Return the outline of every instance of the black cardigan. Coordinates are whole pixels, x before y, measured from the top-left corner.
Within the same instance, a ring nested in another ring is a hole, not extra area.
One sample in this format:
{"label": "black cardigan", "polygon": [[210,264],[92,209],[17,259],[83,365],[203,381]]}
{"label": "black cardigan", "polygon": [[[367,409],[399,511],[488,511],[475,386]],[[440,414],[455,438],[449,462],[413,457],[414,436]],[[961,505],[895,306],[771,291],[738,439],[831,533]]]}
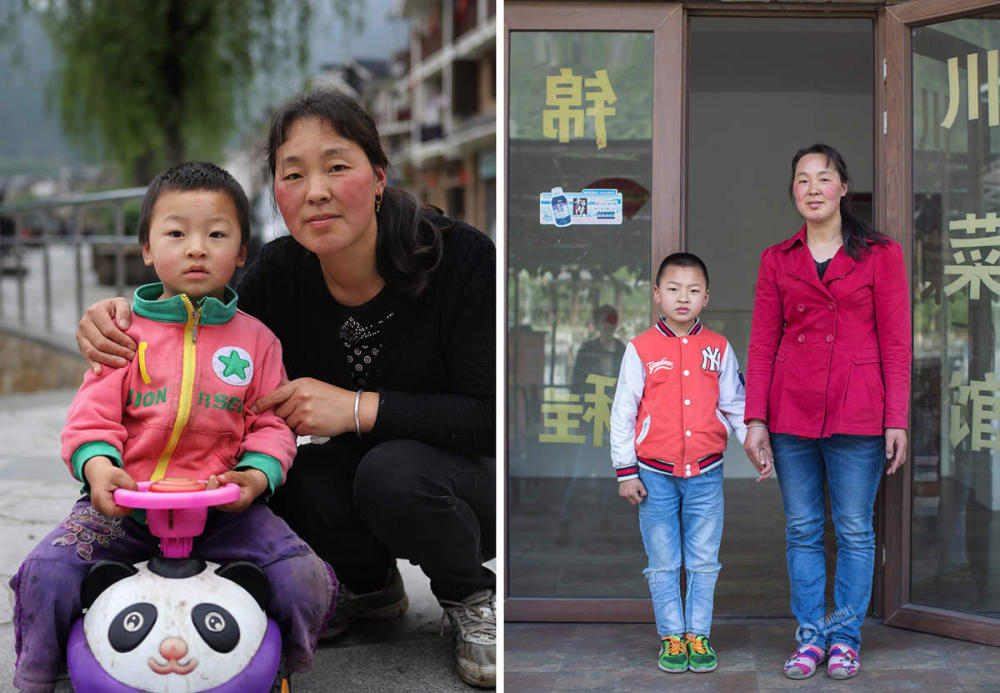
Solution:
{"label": "black cardigan", "polygon": [[490,456],[494,455],[496,417],[495,382],[495,248],[488,236],[459,221],[443,233],[443,256],[425,291],[416,300],[388,286],[366,304],[355,307],[343,307],[332,297],[324,280],[318,258],[288,235],[269,242],[239,282],[239,307],[264,322],[280,339],[288,378],[312,377],[346,389],[356,389],[339,329],[350,316],[368,324],[384,318],[379,337],[381,347],[363,389],[379,391],[380,401],[375,427],[361,439],[369,444],[392,439],[413,439],[460,453]]}

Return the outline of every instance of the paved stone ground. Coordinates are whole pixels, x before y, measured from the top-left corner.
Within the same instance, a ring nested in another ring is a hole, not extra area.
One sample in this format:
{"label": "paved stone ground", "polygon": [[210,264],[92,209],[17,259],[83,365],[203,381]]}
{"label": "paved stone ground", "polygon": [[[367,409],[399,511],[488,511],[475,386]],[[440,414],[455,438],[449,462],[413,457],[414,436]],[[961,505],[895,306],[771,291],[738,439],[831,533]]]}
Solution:
{"label": "paved stone ground", "polygon": [[712,628],[712,644],[720,660],[715,672],[670,674],[657,669],[658,642],[654,624],[505,624],[504,690],[508,693],[559,693],[566,691],[634,692],[668,690],[711,693],[766,693],[790,691],[816,693],[896,693],[904,690],[925,693],[997,693],[1000,689],[1000,648],[894,628],[869,619],[862,628],[862,672],[851,681],[836,681],[825,676],[825,668],[806,681],[787,680],[781,670],[784,661],[794,648],[794,621],[784,619],[761,621],[715,621]]}
{"label": "paved stone ground", "polygon": [[[63,518],[77,497],[78,484],[69,475],[59,456],[59,434],[74,391],[60,391],[0,397],[0,538],[0,576],[4,595],[0,602],[0,692],[12,691],[14,651],[12,623],[13,595],[6,583],[29,550]],[[332,691],[393,691],[397,693],[413,691],[474,691],[455,675],[450,627],[441,636],[438,630],[442,613],[429,588],[429,583],[420,570],[403,560],[399,565],[410,600],[409,613],[394,623],[360,625],[332,643],[322,645],[311,672],[292,677],[295,693],[328,693]]]}

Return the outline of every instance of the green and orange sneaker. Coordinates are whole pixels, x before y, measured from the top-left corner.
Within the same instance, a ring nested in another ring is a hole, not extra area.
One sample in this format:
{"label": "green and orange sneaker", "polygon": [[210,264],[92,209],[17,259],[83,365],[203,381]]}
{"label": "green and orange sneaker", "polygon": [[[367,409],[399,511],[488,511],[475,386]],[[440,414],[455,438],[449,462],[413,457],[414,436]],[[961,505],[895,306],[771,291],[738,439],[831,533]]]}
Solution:
{"label": "green and orange sneaker", "polygon": [[688,670],[688,650],[681,634],[669,636],[662,638],[661,647],[658,663],[660,669],[669,673],[682,673]]}
{"label": "green and orange sneaker", "polygon": [[685,637],[687,649],[689,668],[692,672],[701,673],[711,672],[717,668],[718,663],[716,654],[710,645],[708,636],[687,633]]}

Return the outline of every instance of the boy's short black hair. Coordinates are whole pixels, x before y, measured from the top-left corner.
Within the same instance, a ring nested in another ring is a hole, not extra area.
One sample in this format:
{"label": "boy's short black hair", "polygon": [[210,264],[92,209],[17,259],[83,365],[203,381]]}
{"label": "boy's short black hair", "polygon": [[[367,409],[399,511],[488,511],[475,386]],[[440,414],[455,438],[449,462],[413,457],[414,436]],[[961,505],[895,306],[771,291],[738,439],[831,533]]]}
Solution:
{"label": "boy's short black hair", "polygon": [[705,279],[706,291],[709,287],[709,276],[707,268],[704,262],[697,256],[691,253],[683,252],[676,252],[665,257],[660,265],[655,278],[654,286],[658,286],[663,273],[668,266],[691,267],[695,267],[700,269]]}
{"label": "boy's short black hair", "polygon": [[242,187],[230,173],[216,165],[206,162],[191,161],[178,164],[159,174],[147,188],[143,202],[138,225],[138,239],[141,247],[148,243],[152,213],[155,204],[163,191],[192,191],[203,190],[226,193],[231,198],[235,206],[241,232],[241,245],[246,246],[250,240],[249,204],[247,196]]}

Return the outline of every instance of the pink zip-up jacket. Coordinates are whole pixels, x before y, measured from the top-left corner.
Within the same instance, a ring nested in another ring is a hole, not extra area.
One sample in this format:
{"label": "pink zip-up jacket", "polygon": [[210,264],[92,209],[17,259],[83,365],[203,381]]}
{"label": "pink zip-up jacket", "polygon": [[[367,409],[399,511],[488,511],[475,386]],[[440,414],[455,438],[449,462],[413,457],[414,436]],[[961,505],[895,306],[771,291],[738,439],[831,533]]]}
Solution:
{"label": "pink zip-up jacket", "polygon": [[280,342],[264,324],[236,308],[237,294],[227,287],[224,302],[208,296],[194,306],[185,294],[161,301],[162,285],[156,282],[136,289],[132,324],[127,333],[139,344],[137,355],[126,368],[104,368],[98,377],[89,370],[71,405],[62,435],[62,455],[74,476],[86,484],[82,469],[87,459],[104,454],[139,482],[173,476],[200,479],[232,469],[257,468],[267,475],[270,495],[283,481],[296,452],[295,435],[272,409],[255,415],[247,409],[255,400],[279,386],[284,378]]}

